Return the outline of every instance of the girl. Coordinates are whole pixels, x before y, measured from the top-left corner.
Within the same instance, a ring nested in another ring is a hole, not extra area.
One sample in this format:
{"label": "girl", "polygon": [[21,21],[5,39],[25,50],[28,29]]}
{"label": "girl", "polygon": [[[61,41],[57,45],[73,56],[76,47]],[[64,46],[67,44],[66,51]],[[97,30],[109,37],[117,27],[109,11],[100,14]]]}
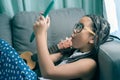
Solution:
{"label": "girl", "polygon": [[[74,26],[73,33],[70,38],[69,40],[70,44],[67,44],[62,47],[64,48],[65,46],[69,47],[67,46],[71,47],[71,42],[72,44],[72,48],[66,51],[62,50],[58,50],[61,51],[51,56],[48,50],[47,43],[47,31],[49,27],[50,23],[50,19],[49,17],[45,18],[41,15],[38,21],[37,20],[34,26],[34,30],[36,37],[36,41],[37,45],[38,53],[39,64],[42,76],[43,77],[49,79],[61,80],[78,79],[76,78],[83,80],[90,80],[94,79],[93,75],[94,76],[97,69],[97,56],[99,49],[100,44],[103,44],[107,39],[109,35],[110,29],[109,23],[103,18],[99,16],[91,15],[87,15],[85,16]],[[59,64],[57,65],[56,65],[53,63],[59,60],[59,59],[61,60]],[[63,58],[63,56],[65,56],[68,58]],[[58,44],[58,48],[60,48],[59,46]]]}

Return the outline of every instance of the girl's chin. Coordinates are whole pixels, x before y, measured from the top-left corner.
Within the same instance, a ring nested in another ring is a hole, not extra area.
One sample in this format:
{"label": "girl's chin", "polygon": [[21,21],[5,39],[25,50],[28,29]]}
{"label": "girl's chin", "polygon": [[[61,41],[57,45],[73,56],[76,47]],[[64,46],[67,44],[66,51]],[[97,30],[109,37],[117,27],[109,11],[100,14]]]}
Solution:
{"label": "girl's chin", "polygon": [[72,45],[72,47],[77,49],[78,47],[74,45]]}

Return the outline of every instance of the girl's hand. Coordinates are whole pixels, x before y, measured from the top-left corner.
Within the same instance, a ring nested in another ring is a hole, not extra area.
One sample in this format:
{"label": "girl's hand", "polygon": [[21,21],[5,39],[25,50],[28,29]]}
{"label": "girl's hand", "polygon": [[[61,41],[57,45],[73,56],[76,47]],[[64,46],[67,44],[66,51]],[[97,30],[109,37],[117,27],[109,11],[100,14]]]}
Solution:
{"label": "girl's hand", "polygon": [[64,49],[68,48],[72,46],[72,41],[71,40],[72,38],[71,37],[69,38],[68,39],[67,36],[65,40],[61,40],[58,45],[59,50],[60,49]]}
{"label": "girl's hand", "polygon": [[34,30],[36,34],[39,34],[43,32],[47,32],[48,27],[49,29],[50,23],[50,19],[47,15],[46,19],[45,17],[41,15],[39,19],[35,22],[34,26]]}

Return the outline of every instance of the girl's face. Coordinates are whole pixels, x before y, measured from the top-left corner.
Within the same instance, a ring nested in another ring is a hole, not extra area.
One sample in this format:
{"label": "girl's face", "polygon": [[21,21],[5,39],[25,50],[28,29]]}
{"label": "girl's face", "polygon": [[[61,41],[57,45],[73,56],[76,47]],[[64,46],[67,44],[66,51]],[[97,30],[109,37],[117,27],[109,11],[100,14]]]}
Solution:
{"label": "girl's face", "polygon": [[[88,17],[84,17],[78,22],[80,23],[76,24],[76,28],[73,30],[72,39],[72,46],[75,48],[77,48],[81,50],[82,51],[89,51],[91,48],[94,42],[94,36],[95,34],[92,30],[92,26],[91,28],[92,22],[92,20]],[[82,26],[82,28],[83,29],[79,30],[81,27],[79,26]]]}

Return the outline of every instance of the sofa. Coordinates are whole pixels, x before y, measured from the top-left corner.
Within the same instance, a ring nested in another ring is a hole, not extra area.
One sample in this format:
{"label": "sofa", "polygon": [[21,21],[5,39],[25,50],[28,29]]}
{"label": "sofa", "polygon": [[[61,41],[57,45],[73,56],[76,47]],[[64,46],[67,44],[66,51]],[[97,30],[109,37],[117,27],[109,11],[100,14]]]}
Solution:
{"label": "sofa", "polygon": [[[37,53],[35,40],[32,42],[30,42],[30,37],[33,31],[33,25],[34,23],[37,19],[40,14],[38,13],[40,12],[18,12],[18,13],[14,15],[16,16],[10,17],[4,14],[0,14],[0,38],[4,39],[4,40],[8,41],[9,44],[13,46],[18,53],[19,55],[23,52],[28,51],[33,52],[31,53],[35,54]],[[49,15],[51,19],[51,23],[50,27],[48,31],[48,45],[49,47],[54,44],[57,44],[61,39],[65,39],[66,35],[68,37],[71,35],[74,24],[77,23],[80,18],[85,15],[85,13],[82,9],[76,8],[63,8],[65,9],[52,10]],[[98,55],[99,69],[99,80],[120,80],[120,41],[116,40],[114,40],[110,42],[107,42],[104,44],[100,46],[100,50]]]}

